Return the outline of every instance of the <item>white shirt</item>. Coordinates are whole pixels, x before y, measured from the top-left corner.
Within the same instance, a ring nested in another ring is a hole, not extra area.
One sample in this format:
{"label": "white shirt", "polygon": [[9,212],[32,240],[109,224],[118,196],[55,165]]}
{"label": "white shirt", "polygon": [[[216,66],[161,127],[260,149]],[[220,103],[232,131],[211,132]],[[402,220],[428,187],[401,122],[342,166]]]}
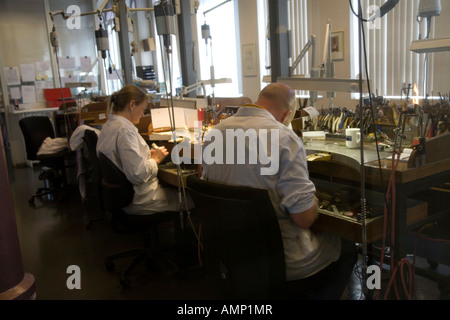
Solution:
{"label": "white shirt", "polygon": [[90,130],[94,131],[97,135],[98,136],[100,132],[99,130],[93,127],[86,125],[79,125],[74,131],[71,136],[69,141],[69,145],[70,147],[73,151],[81,149],[83,146],[83,138],[86,130]]}
{"label": "white shirt", "polygon": [[130,214],[149,214],[164,211],[177,211],[179,206],[176,200],[176,190],[172,190],[164,188],[160,185],[157,177],[158,171],[158,166],[155,160],[151,158],[151,154],[149,146],[139,133],[137,128],[127,119],[121,116],[115,115],[110,115],[107,122],[103,126],[100,133],[97,145],[97,153],[101,152],[111,160],[126,176],[129,181],[133,184],[135,193],[132,203],[123,210]]}
{"label": "white shirt", "polygon": [[[245,164],[228,163],[219,164],[215,163],[207,165],[203,163],[203,178],[209,180],[221,183],[267,189],[277,215],[283,239],[286,264],[286,280],[294,280],[303,278],[313,275],[338,259],[340,252],[340,239],[332,235],[302,229],[295,225],[288,214],[306,211],[313,205],[316,188],[310,179],[307,167],[306,152],[300,138],[290,129],[276,120],[267,110],[249,105],[240,108],[235,115],[222,121],[213,129],[220,130],[224,139],[224,155],[226,147],[226,130],[241,130],[255,129],[259,137],[260,129],[265,129],[268,133],[272,128],[279,133],[279,141],[273,141],[269,133],[266,146],[271,146],[278,142],[278,157],[274,157],[273,161],[279,161],[277,173],[262,176],[261,169],[271,166],[275,168],[277,164],[262,164],[260,160],[255,164],[251,164],[249,157],[249,143],[245,147]],[[206,158],[205,149],[211,143],[206,137],[204,152],[204,163]],[[234,144],[235,160],[237,159],[237,143]],[[259,156],[258,159],[265,159]]]}

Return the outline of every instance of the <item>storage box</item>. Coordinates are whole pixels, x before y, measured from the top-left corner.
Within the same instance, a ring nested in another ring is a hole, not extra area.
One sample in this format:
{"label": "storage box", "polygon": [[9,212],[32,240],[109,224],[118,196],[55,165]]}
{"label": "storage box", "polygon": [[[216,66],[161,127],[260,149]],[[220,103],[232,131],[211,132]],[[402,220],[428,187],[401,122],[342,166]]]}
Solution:
{"label": "storage box", "polygon": [[70,91],[70,88],[58,88],[56,89],[44,89],[44,94],[48,108],[59,108],[63,103],[63,98],[66,103],[70,102],[73,105],[75,102]]}

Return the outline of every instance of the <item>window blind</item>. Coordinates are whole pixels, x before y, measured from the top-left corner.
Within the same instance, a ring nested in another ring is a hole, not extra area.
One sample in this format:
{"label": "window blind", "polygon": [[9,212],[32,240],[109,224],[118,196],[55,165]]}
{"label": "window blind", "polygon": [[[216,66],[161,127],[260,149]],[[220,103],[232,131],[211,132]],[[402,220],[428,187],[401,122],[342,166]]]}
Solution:
{"label": "window blind", "polygon": [[[419,39],[419,33],[423,39],[426,35],[426,25],[425,20],[419,24],[417,20],[417,13],[420,0],[399,1],[393,10],[380,19],[376,19],[374,23],[364,22],[366,42],[368,72],[372,85],[372,92],[381,95],[394,97],[402,95],[402,88],[404,84],[417,85],[421,96],[427,95],[436,95],[440,92],[448,92],[450,80],[449,72],[442,72],[443,68],[447,70],[450,62],[450,54],[446,52],[419,54],[410,51],[410,45],[413,40]],[[442,1],[442,10],[441,15],[433,18],[430,30],[430,38],[441,36],[449,36],[447,21],[450,17],[448,1]],[[384,4],[385,0],[360,0],[363,18],[369,17],[372,10]],[[352,57],[353,70],[355,70],[353,76],[357,76],[358,68],[358,52],[353,52]],[[352,35],[354,40],[358,38],[358,23],[352,23]],[[352,0],[354,11],[358,12],[358,0]],[[363,74],[365,77],[365,69],[362,69]],[[352,19],[358,19],[352,14]],[[359,48],[354,45],[353,50]]]}
{"label": "window blind", "polygon": [[[308,26],[308,0],[290,0],[288,7],[288,27],[290,31],[290,66],[292,66],[309,40],[310,36]],[[311,64],[312,52],[310,48],[297,66],[293,71],[292,76],[302,76],[309,77],[311,76],[310,71],[313,66]],[[302,90],[296,92],[301,95],[309,96],[309,92]],[[316,52],[320,47],[316,42]]]}
{"label": "window blind", "polygon": [[[291,65],[294,63],[308,41],[310,36],[308,32],[308,11],[307,0],[289,0],[289,11],[288,26],[291,33],[290,41],[291,41],[290,51],[291,59]],[[294,75],[302,75],[309,76],[311,67],[311,55],[309,50],[294,71]],[[317,45],[315,49],[318,49]]]}

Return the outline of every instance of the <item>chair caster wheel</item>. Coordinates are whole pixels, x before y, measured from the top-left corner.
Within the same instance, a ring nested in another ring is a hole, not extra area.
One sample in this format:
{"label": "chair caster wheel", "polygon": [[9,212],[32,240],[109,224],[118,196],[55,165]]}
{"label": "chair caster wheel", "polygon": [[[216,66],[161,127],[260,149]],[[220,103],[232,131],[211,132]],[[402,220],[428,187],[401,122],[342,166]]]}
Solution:
{"label": "chair caster wheel", "polygon": [[121,279],[120,282],[120,283],[124,289],[126,289],[130,288],[131,284],[131,281],[129,279],[123,278],[125,279]]}
{"label": "chair caster wheel", "polygon": [[110,261],[106,261],[105,264],[106,269],[109,271],[113,271],[115,269],[115,265],[114,262]]}

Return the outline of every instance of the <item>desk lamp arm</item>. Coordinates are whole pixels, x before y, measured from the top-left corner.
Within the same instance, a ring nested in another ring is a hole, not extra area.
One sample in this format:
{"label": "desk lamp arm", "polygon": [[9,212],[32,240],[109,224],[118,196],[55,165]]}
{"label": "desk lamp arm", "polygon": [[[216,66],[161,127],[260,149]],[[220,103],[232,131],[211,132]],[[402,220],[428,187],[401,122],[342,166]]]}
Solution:
{"label": "desk lamp arm", "polygon": [[315,64],[315,45],[316,37],[315,35],[311,35],[308,42],[306,44],[295,61],[294,62],[290,69],[290,75],[293,76],[294,72],[295,69],[304,57],[310,48],[312,48],[312,57],[311,68],[313,68]]}
{"label": "desk lamp arm", "polygon": [[198,81],[197,83],[187,86],[182,86],[182,87],[180,91],[180,97],[182,97],[187,94],[201,87],[205,96],[206,96],[206,92],[205,85],[204,81]]}
{"label": "desk lamp arm", "polygon": [[205,82],[202,80],[194,84],[187,86],[182,86],[182,87],[179,94],[180,97],[183,98],[183,96],[201,87],[203,91],[204,98],[206,103],[206,107],[208,105],[208,101],[206,91]]}

